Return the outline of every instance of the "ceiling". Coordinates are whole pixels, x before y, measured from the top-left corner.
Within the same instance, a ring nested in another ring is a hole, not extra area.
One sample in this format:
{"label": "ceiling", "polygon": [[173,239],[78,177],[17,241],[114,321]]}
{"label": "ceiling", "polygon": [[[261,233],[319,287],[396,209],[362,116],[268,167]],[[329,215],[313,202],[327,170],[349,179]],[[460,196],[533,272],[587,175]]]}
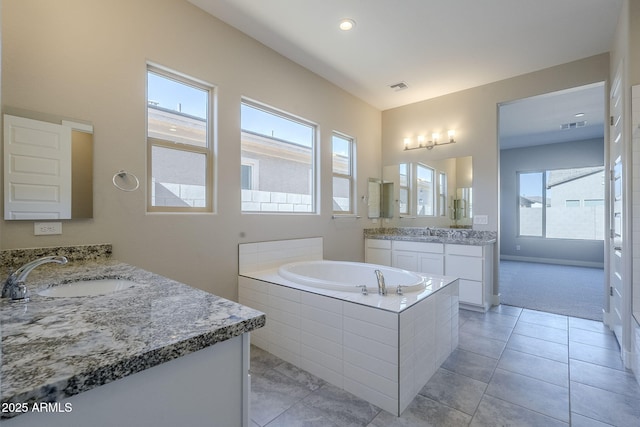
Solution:
{"label": "ceiling", "polygon": [[[188,0],[193,4],[375,107],[384,110],[444,95],[610,51],[622,0],[401,0]],[[355,27],[347,32],[339,30],[338,25],[343,17],[355,20]],[[408,88],[398,91],[389,87],[400,82],[405,82]]]}

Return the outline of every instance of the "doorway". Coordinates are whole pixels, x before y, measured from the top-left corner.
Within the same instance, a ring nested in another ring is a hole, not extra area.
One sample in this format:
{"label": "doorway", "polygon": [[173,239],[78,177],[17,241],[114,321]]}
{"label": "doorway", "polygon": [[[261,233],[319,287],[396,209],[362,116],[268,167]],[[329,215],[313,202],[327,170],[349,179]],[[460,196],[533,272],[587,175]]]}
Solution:
{"label": "doorway", "polygon": [[608,182],[605,161],[605,84],[601,83],[594,84],[519,100],[499,105],[500,185],[500,294],[502,303],[537,310],[602,321],[602,314],[605,302],[605,281],[604,272],[607,213],[606,198]]}

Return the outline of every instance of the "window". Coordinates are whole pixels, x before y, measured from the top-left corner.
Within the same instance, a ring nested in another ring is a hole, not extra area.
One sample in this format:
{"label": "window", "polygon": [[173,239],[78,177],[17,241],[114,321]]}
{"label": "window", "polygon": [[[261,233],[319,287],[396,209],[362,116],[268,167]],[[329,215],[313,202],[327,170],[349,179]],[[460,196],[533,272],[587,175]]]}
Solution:
{"label": "window", "polygon": [[333,181],[333,213],[354,213],[353,199],[354,179],[354,139],[341,134],[333,133],[332,138],[332,159]]}
{"label": "window", "polygon": [[148,210],[152,212],[212,212],[213,155],[211,145],[210,107],[213,87],[153,66],[147,66],[147,133],[149,182],[148,195]]}
{"label": "window", "polygon": [[[282,213],[305,212],[315,212],[315,144],[316,126],[307,121],[295,117],[289,114],[244,99],[241,104],[241,150],[242,164],[251,169],[242,168],[242,191],[241,199],[243,212],[278,212]],[[260,165],[259,175],[256,168],[256,164]]]}
{"label": "window", "polygon": [[565,169],[523,173],[518,173],[519,199],[519,235],[551,238],[604,240],[604,167],[586,167],[580,168]]}
{"label": "window", "polygon": [[409,215],[410,204],[409,206],[410,182],[409,174],[410,172],[409,165],[405,163],[399,164],[399,215]]}
{"label": "window", "polygon": [[434,197],[435,193],[434,184],[434,170],[431,168],[421,164],[416,164],[416,170],[417,206],[417,216],[434,216]]}
{"label": "window", "polygon": [[440,216],[447,216],[447,176],[445,172],[439,172],[439,189],[438,196],[439,200],[438,207]]}

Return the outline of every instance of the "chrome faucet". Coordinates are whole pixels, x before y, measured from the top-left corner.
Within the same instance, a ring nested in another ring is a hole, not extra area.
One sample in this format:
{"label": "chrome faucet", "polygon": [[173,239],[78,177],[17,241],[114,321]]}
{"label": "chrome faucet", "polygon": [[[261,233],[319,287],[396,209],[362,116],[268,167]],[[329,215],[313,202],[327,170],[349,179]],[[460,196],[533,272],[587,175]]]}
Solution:
{"label": "chrome faucet", "polygon": [[49,256],[47,257],[40,258],[23,265],[14,272],[11,273],[5,281],[0,297],[3,298],[10,298],[11,301],[23,301],[25,302],[29,300],[29,292],[26,287],[25,282],[27,277],[32,270],[41,265],[47,263],[57,263],[62,265],[68,262],[67,258],[63,256]]}
{"label": "chrome faucet", "polygon": [[380,270],[375,270],[375,273],[377,278],[378,290],[378,294],[381,295],[387,295],[387,293],[384,276]]}

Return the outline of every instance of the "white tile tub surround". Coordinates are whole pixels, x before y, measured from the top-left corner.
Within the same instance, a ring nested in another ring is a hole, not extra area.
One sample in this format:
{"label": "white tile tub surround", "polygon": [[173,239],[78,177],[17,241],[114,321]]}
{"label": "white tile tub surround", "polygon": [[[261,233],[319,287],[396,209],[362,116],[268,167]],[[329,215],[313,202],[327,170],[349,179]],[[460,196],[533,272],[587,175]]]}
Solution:
{"label": "white tile tub surround", "polygon": [[[381,298],[373,289],[369,295],[363,296],[356,292],[341,292],[299,286],[277,275],[277,266],[289,262],[321,259],[322,239],[299,239],[290,241],[255,243],[249,248],[240,247],[239,299],[241,303],[264,312],[267,317],[266,326],[252,333],[253,344],[391,413],[399,415],[458,344],[458,281],[453,278],[437,277],[428,282],[427,289],[440,289],[399,296],[392,293]],[[275,254],[265,255],[270,248],[274,248]],[[243,259],[251,262],[243,266]]]}

